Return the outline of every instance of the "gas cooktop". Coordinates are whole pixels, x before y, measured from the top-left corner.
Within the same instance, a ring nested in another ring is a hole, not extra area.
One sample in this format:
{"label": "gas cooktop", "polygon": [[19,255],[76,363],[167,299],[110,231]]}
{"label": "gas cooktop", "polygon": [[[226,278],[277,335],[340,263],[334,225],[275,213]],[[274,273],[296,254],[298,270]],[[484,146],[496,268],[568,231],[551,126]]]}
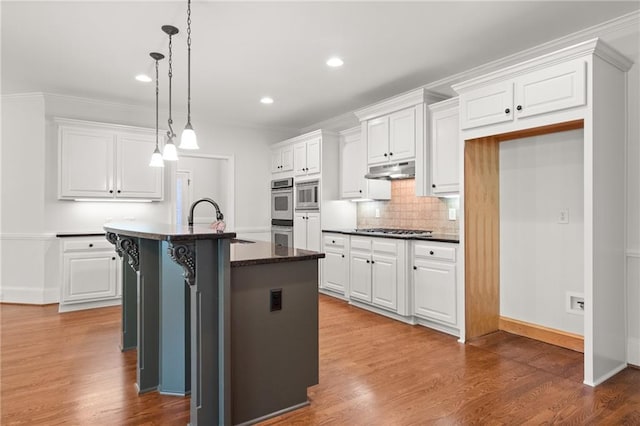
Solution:
{"label": "gas cooktop", "polygon": [[405,229],[383,228],[359,228],[354,231],[359,233],[382,234],[403,235],[410,236],[431,236],[433,231],[429,230],[413,230]]}

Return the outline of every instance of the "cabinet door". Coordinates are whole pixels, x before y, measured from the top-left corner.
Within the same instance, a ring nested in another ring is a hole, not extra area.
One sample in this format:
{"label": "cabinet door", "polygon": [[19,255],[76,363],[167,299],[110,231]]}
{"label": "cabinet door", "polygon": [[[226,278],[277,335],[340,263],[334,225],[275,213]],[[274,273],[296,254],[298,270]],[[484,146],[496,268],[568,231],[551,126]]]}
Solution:
{"label": "cabinet door", "polygon": [[373,164],[387,162],[388,160],[389,144],[389,117],[386,116],[366,121],[367,147],[367,154],[368,164]]}
{"label": "cabinet door", "polygon": [[371,292],[371,264],[370,253],[351,253],[349,266],[350,272],[350,297],[370,303],[372,301]]}
{"label": "cabinet door", "polygon": [[306,142],[306,162],[307,174],[321,173],[321,138],[317,138],[310,141]]}
{"label": "cabinet door", "polygon": [[282,150],[280,149],[276,149],[272,151],[271,158],[271,169],[272,173],[278,173],[282,171]]}
{"label": "cabinet door", "polygon": [[414,314],[427,319],[431,319],[454,325],[457,323],[456,306],[456,283],[455,264],[435,262],[417,259],[415,261],[413,278],[414,288]]}
{"label": "cabinet door", "polygon": [[364,176],[366,173],[366,156],[364,148],[364,142],[361,138],[359,133],[342,137],[340,145],[341,150],[340,154],[341,170],[341,198],[363,198],[363,193]]}
{"label": "cabinet door", "polygon": [[515,80],[515,94],[516,98],[515,113],[517,118],[521,118],[584,105],[586,104],[586,63],[582,60],[561,64],[523,75]]}
{"label": "cabinet door", "polygon": [[324,280],[323,287],[327,288],[342,294],[346,296],[346,285],[348,277],[347,259],[342,251],[337,251],[326,249],[325,252],[325,258],[323,261],[323,274]]}
{"label": "cabinet door", "polygon": [[307,160],[306,149],[306,142],[301,142],[294,145],[294,175],[299,176],[306,175]]}
{"label": "cabinet door", "polygon": [[306,249],[307,245],[307,226],[306,213],[295,213],[294,216],[293,242],[295,248]]}
{"label": "cabinet door", "polygon": [[[59,198],[77,198],[81,197],[102,198],[113,198],[115,189],[114,168],[114,150],[115,138],[114,133],[90,129],[60,127],[59,139]],[[148,169],[148,158],[146,166]]]}
{"label": "cabinet door", "polygon": [[321,252],[321,238],[320,213],[307,213],[306,217],[307,227],[307,234],[306,249]]}
{"label": "cabinet door", "polygon": [[416,113],[414,107],[391,114],[389,117],[390,136],[389,145],[389,157],[390,161],[394,161],[413,158],[415,157],[416,135]]}
{"label": "cabinet door", "polygon": [[449,110],[435,111],[431,114],[431,152],[432,194],[438,194],[455,192],[459,192],[459,122],[458,107]]}
{"label": "cabinet door", "polygon": [[292,171],[294,166],[294,150],[293,146],[286,146],[281,149],[281,166],[280,171]]}
{"label": "cabinet door", "polygon": [[125,134],[119,136],[117,140],[117,164],[116,198],[129,198],[162,199],[163,195],[162,175],[163,169],[159,168],[149,167],[149,162],[150,154],[155,148],[155,135],[131,135]]}
{"label": "cabinet door", "polygon": [[397,258],[390,256],[374,255],[372,267],[372,291],[373,289],[372,299],[373,303],[379,306],[397,311]]}
{"label": "cabinet door", "polygon": [[76,303],[118,297],[117,276],[119,260],[114,252],[89,252],[82,253],[65,254],[63,258],[63,292],[62,297],[64,303]]}
{"label": "cabinet door", "polygon": [[504,122],[512,121],[514,116],[513,111],[513,83],[509,81],[485,87],[460,95],[460,112],[461,128],[466,129]]}

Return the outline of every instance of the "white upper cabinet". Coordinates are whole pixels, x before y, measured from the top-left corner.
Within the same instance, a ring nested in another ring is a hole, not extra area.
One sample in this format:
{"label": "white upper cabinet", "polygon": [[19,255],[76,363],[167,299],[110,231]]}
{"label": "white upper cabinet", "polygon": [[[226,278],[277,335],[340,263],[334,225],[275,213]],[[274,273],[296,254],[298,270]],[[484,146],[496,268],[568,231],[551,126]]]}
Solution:
{"label": "white upper cabinet", "polygon": [[361,130],[359,126],[340,133],[340,144],[341,198],[348,199],[369,199],[386,200],[390,199],[391,193],[391,181],[366,179],[364,177],[367,172],[366,149],[364,142],[361,137]]}
{"label": "white upper cabinet", "polygon": [[462,93],[460,99],[461,129],[467,129],[502,123],[585,105],[586,101],[586,61],[579,59],[532,71],[498,83],[488,85]]}
{"label": "white upper cabinet", "polygon": [[120,199],[128,198],[158,200],[163,199],[163,178],[162,169],[149,167],[149,159],[155,147],[155,130],[135,128],[125,126],[58,119],[59,128],[59,199],[91,198]]}
{"label": "white upper cabinet", "polygon": [[294,176],[302,176],[316,174],[320,173],[321,169],[321,137],[315,137],[307,141],[298,142],[294,146],[294,153],[293,157],[294,171]]}
{"label": "white upper cabinet", "polygon": [[271,169],[272,173],[288,172],[293,170],[293,149],[294,149],[292,145],[289,145],[281,147],[272,150],[272,163]]}
{"label": "white upper cabinet", "polygon": [[442,100],[442,97],[427,92],[423,89],[418,89],[354,112],[361,122],[362,135],[367,151],[367,165],[374,165],[415,159],[418,152],[423,152],[425,141],[425,105]]}
{"label": "white upper cabinet", "polygon": [[431,173],[431,194],[435,196],[459,192],[459,151],[460,137],[459,122],[458,99],[453,99],[430,105],[430,133],[431,153],[430,157]]}

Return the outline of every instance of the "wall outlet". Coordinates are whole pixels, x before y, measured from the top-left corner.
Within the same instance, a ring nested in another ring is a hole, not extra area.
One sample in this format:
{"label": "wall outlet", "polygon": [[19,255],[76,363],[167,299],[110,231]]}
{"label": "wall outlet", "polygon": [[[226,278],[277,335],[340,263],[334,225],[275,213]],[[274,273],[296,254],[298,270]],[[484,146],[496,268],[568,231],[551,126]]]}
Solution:
{"label": "wall outlet", "polygon": [[271,289],[270,292],[270,312],[282,310],[282,289]]}
{"label": "wall outlet", "polygon": [[457,220],[457,212],[455,208],[449,208],[448,213],[448,218],[450,221],[454,221]]}
{"label": "wall outlet", "polygon": [[376,208],[375,211],[375,218],[380,218],[380,212],[379,208]]}
{"label": "wall outlet", "polygon": [[569,222],[569,209],[565,209],[567,208],[563,209],[560,209],[558,216],[558,223],[561,224],[568,224]]}
{"label": "wall outlet", "polygon": [[568,292],[566,294],[566,312],[573,314],[584,315],[585,306],[584,303],[584,295],[580,293]]}

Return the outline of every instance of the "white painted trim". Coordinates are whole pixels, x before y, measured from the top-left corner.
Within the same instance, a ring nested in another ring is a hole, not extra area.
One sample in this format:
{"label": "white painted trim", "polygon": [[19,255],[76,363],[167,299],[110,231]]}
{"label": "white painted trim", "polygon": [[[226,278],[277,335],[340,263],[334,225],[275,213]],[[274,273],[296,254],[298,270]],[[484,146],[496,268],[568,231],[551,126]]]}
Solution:
{"label": "white painted trim", "polygon": [[628,249],[626,252],[626,256],[632,258],[640,258],[640,250],[632,250]]}
{"label": "white painted trim", "polygon": [[635,11],[627,14],[568,35],[536,46],[479,66],[444,78],[427,84],[421,87],[427,90],[437,90],[443,87],[449,87],[455,85],[456,83],[468,80],[480,75],[484,75],[526,60],[532,58],[538,57],[544,54],[578,42],[597,37],[601,37],[606,34],[627,30],[636,30],[640,25],[640,11]]}
{"label": "white painted trim", "polygon": [[459,106],[459,97],[458,96],[451,98],[432,104],[428,105],[429,111],[434,112],[445,110],[447,110],[451,108],[455,108]]}
{"label": "white painted trim", "polygon": [[61,117],[53,117],[53,123],[59,126],[74,126],[104,129],[114,131],[138,132],[141,133],[152,133],[155,135],[156,129],[150,128],[112,123],[98,122],[86,120],[73,119]]}
{"label": "white painted trim", "polygon": [[0,235],[0,240],[15,241],[15,240],[32,241],[48,241],[55,240],[56,238],[55,234],[44,233],[40,234],[32,233],[4,233]]}
{"label": "white painted trim", "polygon": [[0,289],[0,303],[9,303],[30,304],[41,305],[54,303],[58,303],[59,299],[59,288],[45,288],[47,289],[38,288],[10,287],[2,286]]}
{"label": "white painted trim", "polygon": [[361,132],[361,126],[359,125],[354,127],[353,127],[343,130],[339,132],[339,136],[342,138],[348,138],[355,135],[360,136]]}
{"label": "white painted trim", "polygon": [[610,378],[614,376],[627,367],[627,363],[623,363],[621,364],[620,364],[616,367],[605,374],[596,379],[591,383],[586,380],[583,383],[586,385],[593,387],[597,386]]}
{"label": "white painted trim", "polygon": [[640,366],[640,338],[629,337],[627,344],[627,361],[628,363],[636,366]]}
{"label": "white painted trim", "polygon": [[428,104],[438,102],[448,98],[445,95],[429,92],[422,88],[419,88],[381,101],[377,103],[355,111],[354,113],[360,121],[364,121],[395,112],[403,109],[408,108],[424,103]]}
{"label": "white painted trim", "polygon": [[82,310],[113,306],[121,305],[122,301],[120,297],[112,299],[101,300],[79,303],[68,303],[59,305],[59,313],[70,312]]}

